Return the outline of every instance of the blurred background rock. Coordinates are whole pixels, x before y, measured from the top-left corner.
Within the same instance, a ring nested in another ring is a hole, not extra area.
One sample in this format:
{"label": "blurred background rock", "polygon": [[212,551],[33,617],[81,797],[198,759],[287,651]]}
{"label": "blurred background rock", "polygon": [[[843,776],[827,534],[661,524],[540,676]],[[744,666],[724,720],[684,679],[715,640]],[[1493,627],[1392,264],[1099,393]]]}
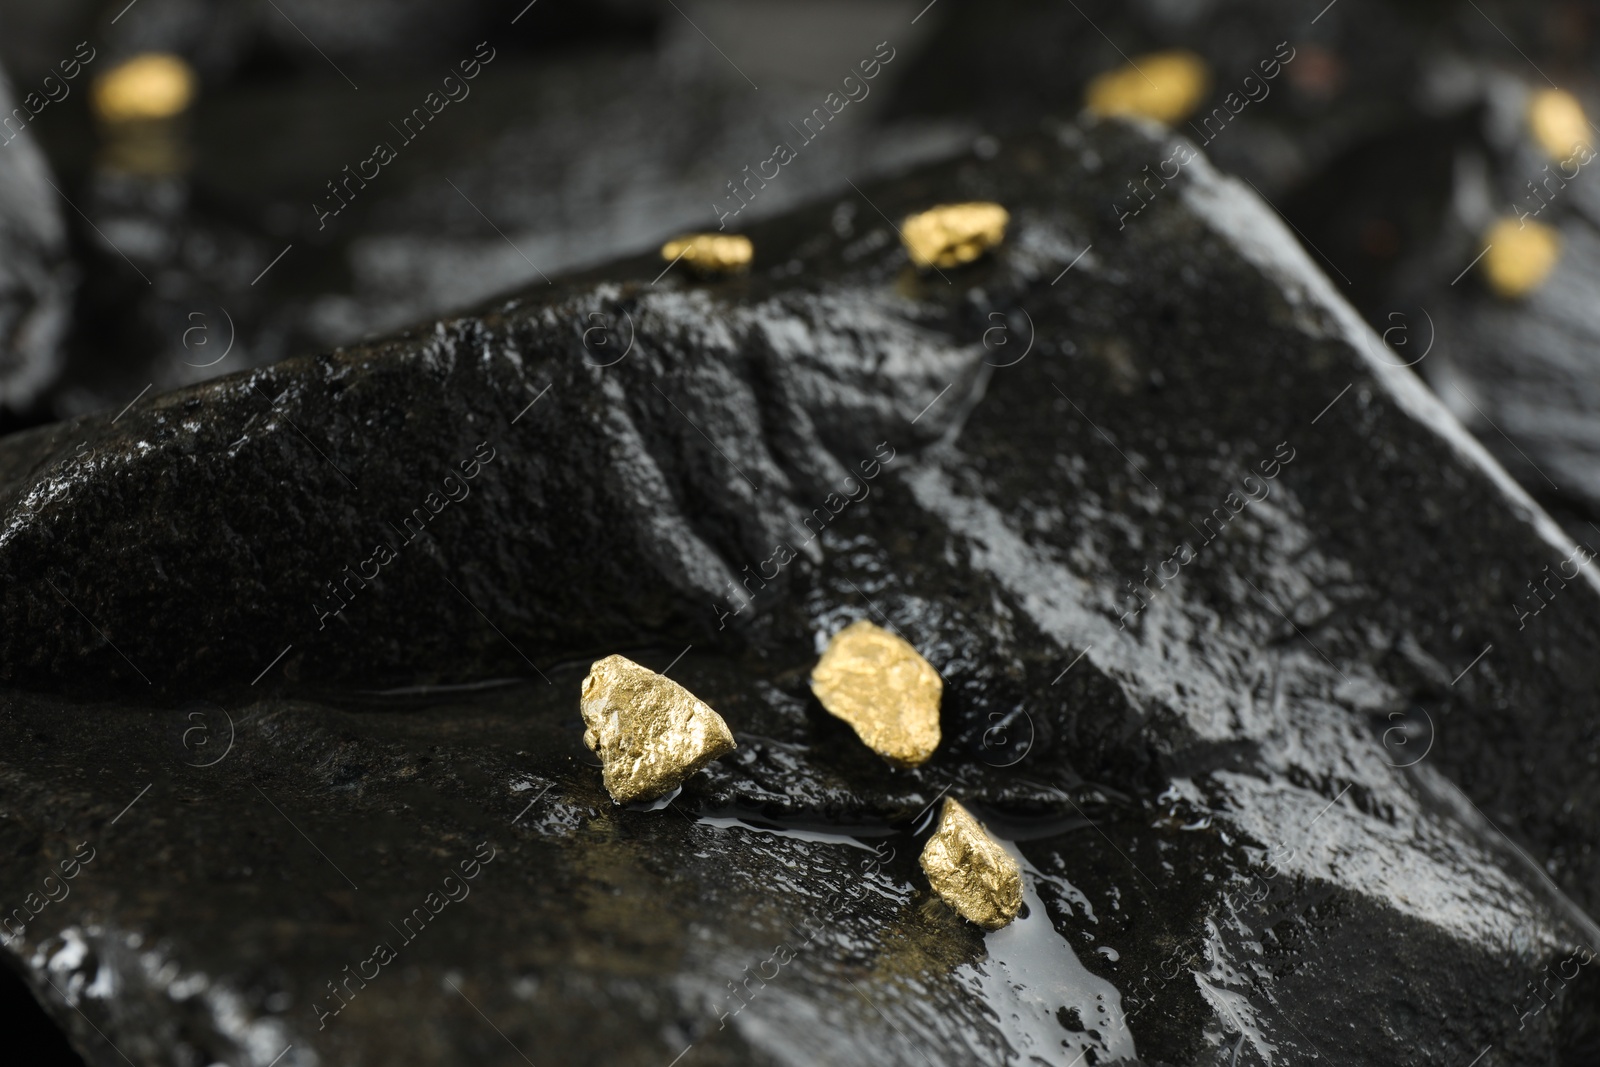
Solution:
{"label": "blurred background rock", "polygon": [[[1575,534],[1600,547],[1600,362],[1591,307],[1600,275],[1600,195],[1587,165],[1575,178],[1549,180],[1563,160],[1541,146],[1528,116],[1539,91],[1559,87],[1600,115],[1594,84],[1596,3],[1493,0],[1391,4],[1047,0],[829,0],[510,2],[149,0],[39,4],[0,0],[0,57],[21,100],[87,40],[96,53],[63,101],[49,104],[0,155],[0,403],[5,430],[129,403],[137,394],[343,344],[714,223],[731,181],[762,160],[882,40],[896,51],[864,102],[852,106],[755,197],[741,223],[889,172],[1079,111],[1089,79],[1159,50],[1188,49],[1203,60],[1209,83],[1194,115],[1173,124],[1283,212],[1341,290],[1492,450]],[[181,56],[199,79],[192,107],[134,138],[91,116],[89,81],[148,51]],[[484,74],[324,229],[312,205],[346,166],[354,167],[483,40],[496,51]],[[1512,295],[1485,283],[1500,251],[1478,261],[1494,223],[1521,215],[1555,265]],[[1293,52],[1263,98],[1204,122],[1280,49]],[[841,199],[841,226],[862,206]]]}
{"label": "blurred background rock", "polygon": [[[36,5],[0,2],[0,56],[19,95],[42,81],[86,39],[99,51],[66,99],[35,116],[24,136],[47,154],[62,192],[20,201],[36,224],[65,216],[81,278],[70,332],[60,341],[49,389],[5,391],[5,429],[125,405],[149,383],[157,390],[369,336],[716,222],[714,203],[730,196],[727,183],[772,154],[772,146],[886,38],[901,52],[921,36],[910,3],[704,3],[684,7],[630,0],[590,4],[423,3],[392,0],[325,5],[301,0],[235,4],[164,0],[109,4]],[[867,99],[849,109],[770,184],[743,218],[765,215],[846,185],[846,179],[948,154],[967,136],[950,122],[872,122],[898,65],[890,62]],[[192,106],[141,144],[91,115],[88,82],[133,55],[172,52],[192,65],[200,84]],[[486,40],[495,52],[465,97],[407,145],[392,129]],[[382,140],[395,145],[399,157],[322,229],[313,206]]]}

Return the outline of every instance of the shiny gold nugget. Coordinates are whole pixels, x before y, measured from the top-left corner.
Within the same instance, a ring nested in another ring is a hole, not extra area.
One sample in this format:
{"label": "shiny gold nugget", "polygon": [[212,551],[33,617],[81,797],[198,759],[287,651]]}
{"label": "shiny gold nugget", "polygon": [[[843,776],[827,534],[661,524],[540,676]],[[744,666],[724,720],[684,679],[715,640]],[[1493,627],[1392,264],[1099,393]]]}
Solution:
{"label": "shiny gold nugget", "polygon": [[1102,116],[1140,116],[1171,125],[1189,116],[1202,101],[1210,85],[1209,69],[1202,57],[1185,50],[1174,50],[1140,56],[1127,65],[1098,75],[1090,81],[1086,91],[1086,108],[1093,113]]}
{"label": "shiny gold nugget", "polygon": [[662,259],[671,262],[680,259],[698,271],[709,273],[732,273],[747,269],[753,257],[753,244],[746,236],[711,233],[702,233],[682,236],[664,244],[660,252]]}
{"label": "shiny gold nugget", "polygon": [[586,728],[583,741],[603,760],[603,782],[616,803],[655,799],[671,791],[706,764],[737,747],[727,724],[714,710],[678,684],[617,654],[595,662],[582,686],[581,711]]}
{"label": "shiny gold nugget", "polygon": [[1566,91],[1551,88],[1534,92],[1529,99],[1527,118],[1533,137],[1551,159],[1565,160],[1574,155],[1580,147],[1590,145],[1591,132],[1585,112],[1576,97]]}
{"label": "shiny gold nugget", "polygon": [[1483,238],[1487,249],[1482,258],[1482,268],[1489,286],[1497,295],[1510,299],[1520,298],[1535,290],[1547,280],[1560,259],[1561,249],[1559,236],[1553,228],[1539,223],[1505,217],[1494,224]]}
{"label": "shiny gold nugget", "polygon": [[920,864],[935,891],[967,920],[990,930],[1002,928],[1016,918],[1022,903],[1021,871],[1016,861],[963,806],[946,796],[938,826],[921,853]]}
{"label": "shiny gold nugget", "polygon": [[969,202],[938,206],[905,219],[902,228],[903,241],[916,267],[953,268],[972,261],[1003,241],[1010,215],[1000,204],[988,202]]}
{"label": "shiny gold nugget", "polygon": [[941,741],[939,713],[943,684],[936,670],[906,641],[866,620],[859,620],[834,635],[811,675],[811,688],[828,713],[848,723],[866,745],[897,766],[912,767],[925,763]]}
{"label": "shiny gold nugget", "polygon": [[92,106],[97,117],[109,123],[170,118],[189,108],[195,94],[196,78],[192,68],[180,57],[164,53],[146,53],[134,57],[116,66],[94,81],[91,92]]}

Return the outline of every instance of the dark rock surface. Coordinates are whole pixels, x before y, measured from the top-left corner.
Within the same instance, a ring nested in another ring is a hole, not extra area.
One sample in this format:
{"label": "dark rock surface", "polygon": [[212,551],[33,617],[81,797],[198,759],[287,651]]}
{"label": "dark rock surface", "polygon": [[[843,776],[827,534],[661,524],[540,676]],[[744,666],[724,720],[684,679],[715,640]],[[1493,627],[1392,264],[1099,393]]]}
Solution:
{"label": "dark rock surface", "polygon": [[[1198,5],[1092,0],[1066,5],[1038,0],[949,0],[932,9],[936,30],[898,87],[891,115],[979,122],[998,130],[1033,128],[1041,118],[1076,112],[1090,77],[1150,50],[1180,47],[1202,54],[1214,74],[1210,96],[1182,132],[1209,139],[1205,149],[1221,169],[1245,177],[1287,217],[1317,263],[1364,316],[1435,389],[1446,405],[1572,534],[1594,547],[1600,508],[1600,377],[1589,310],[1600,291],[1600,199],[1590,165],[1574,180],[1531,189],[1557,170],[1529,138],[1524,115],[1530,93],[1555,86],[1576,93],[1592,118],[1600,114],[1600,86],[1594,74],[1600,39],[1593,5],[1454,0],[1424,5],[1327,3],[1297,7],[1243,0]],[[1521,302],[1495,298],[1471,266],[1494,219],[1523,213],[1561,229],[1562,261],[1548,284]],[[1262,84],[1259,65],[1277,54],[1280,41],[1294,51],[1278,78]],[[1229,92],[1252,97],[1237,112],[1207,124]]]}
{"label": "dark rock surface", "polygon": [[[1573,546],[1361,322],[1263,204],[1200,160],[1125,228],[1108,206],[1129,176],[1172,152],[1170,138],[1108,124],[1005,142],[993,159],[960,158],[752,228],[758,258],[749,277],[704,282],[647,258],[618,263],[383,342],[249,372],[9,439],[2,450],[0,657],[12,687],[0,716],[0,904],[12,910],[73,856],[94,856],[6,949],[90,1061],[281,1064],[1029,1062],[1468,1064],[1489,1045],[1498,1063],[1567,1065],[1593,1058],[1596,980],[1571,954],[1596,943],[1596,588],[1587,574],[1554,587],[1537,616],[1512,605]],[[741,750],[692,781],[668,811],[613,808],[579,742],[577,687],[591,655],[618,651],[668,671],[727,717]],[[858,616],[892,624],[946,678],[945,746],[923,769],[891,774],[810,700],[804,683],[820,639]],[[944,790],[976,808],[1030,863],[1029,917],[983,938],[932,901],[916,869],[918,813]],[[1004,202],[1013,228],[997,255],[946,276],[914,274],[884,218],[968,197]],[[399,925],[483,841],[495,858],[409,942]],[[399,552],[319,630],[331,582],[386,538]],[[383,940],[395,953],[340,1010],[327,985],[361,969]],[[485,443],[494,450],[460,501],[445,503],[442,480]],[[398,525],[438,489],[426,533],[400,547]],[[504,685],[398,692],[379,687],[506,677]],[[767,577],[747,601],[727,589],[748,568]],[[752,1000],[735,1015],[727,984],[749,979]]]}
{"label": "dark rock surface", "polygon": [[62,341],[67,329],[76,272],[67,257],[67,235],[60,197],[50,184],[47,165],[31,134],[11,116],[21,101],[14,99],[4,71],[0,69],[0,115],[11,123],[0,128],[0,410],[26,410],[53,384],[63,365]]}
{"label": "dark rock surface", "polygon": [[[611,261],[694,226],[715,225],[717,203],[738,204],[727,184],[761,161],[887,36],[898,50],[862,99],[852,103],[728,225],[777,214],[870,176],[948,155],[973,135],[959,124],[918,121],[881,124],[876,116],[920,34],[898,0],[863,0],[819,19],[803,4],[764,4],[759,13],[712,0],[677,11],[665,4],[434,5],[382,0],[343,5],[144,1],[103,35],[90,32],[94,12],[68,12],[27,34],[28,21],[0,2],[0,53],[26,60],[66,54],[85,36],[101,45],[91,76],[138,48],[174,51],[199,69],[201,88],[165,169],[130,174],[76,92],[35,123],[63,189],[85,212],[69,218],[86,281],[72,319],[67,382],[44,397],[20,426],[121,408],[148,386],[155,392],[384,334],[563,272]],[[480,45],[493,59],[410,141],[397,129]],[[329,187],[361,169],[381,140],[398,154],[333,217],[320,218],[314,206],[339,204]]]}

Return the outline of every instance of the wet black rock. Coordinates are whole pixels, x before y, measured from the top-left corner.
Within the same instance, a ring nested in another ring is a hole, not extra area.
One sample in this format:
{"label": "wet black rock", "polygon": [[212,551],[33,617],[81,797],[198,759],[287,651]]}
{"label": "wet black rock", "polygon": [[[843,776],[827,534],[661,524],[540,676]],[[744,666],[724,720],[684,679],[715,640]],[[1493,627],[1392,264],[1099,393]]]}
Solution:
{"label": "wet black rock", "polygon": [[[1573,535],[1594,543],[1594,522],[1600,521],[1600,441],[1595,435],[1599,381],[1587,311],[1600,287],[1595,221],[1600,215],[1589,165],[1551,159],[1533,143],[1525,116],[1531,94],[1557,86],[1576,94],[1592,116],[1600,115],[1600,86],[1593,75],[1600,46],[1593,9],[1581,4],[1529,4],[1464,0],[1422,5],[1315,4],[1304,8],[1242,0],[1203,5],[1012,0],[999,4],[953,0],[929,12],[938,28],[899,86],[893,113],[982,122],[995,130],[1033,128],[1043,118],[1076,113],[1089,78],[1150,50],[1183,47],[1203,56],[1214,75],[1209,95],[1182,131],[1202,139],[1218,167],[1248,179],[1285,214],[1321,268],[1395,350],[1391,362],[1415,366],[1451,410]],[[1507,301],[1492,293],[1472,266],[1495,219],[1520,217],[1561,228],[1564,254],[1551,282],[1524,301]],[[1115,194],[1120,203],[1135,204],[1126,187]]]}
{"label": "wet black rock", "polygon": [[47,165],[32,137],[13,117],[13,108],[20,106],[0,69],[0,113],[9,124],[0,129],[0,426],[10,414],[28,410],[55,381],[63,362],[62,341],[67,329],[76,272],[67,257],[67,232],[61,214],[61,199],[51,186]]}
{"label": "wet black rock", "polygon": [[[624,1063],[1311,1062],[1469,1063],[1489,1045],[1500,1062],[1578,1064],[1593,1050],[1597,790],[1594,718],[1600,602],[1588,577],[1553,579],[1537,616],[1514,600],[1574,547],[1409,371],[1401,369],[1263,203],[1201,160],[1125,227],[1104,206],[1130,175],[1173,151],[1169,136],[1114,123],[1020,139],[752,227],[757,259],[749,276],[701,280],[649,257],[621,262],[374,344],[231,376],[4,442],[0,661],[14,690],[0,713],[0,886],[10,958],[93,1064],[161,1058],[196,1064]],[[576,691],[591,656],[616,651],[669,673],[723,713],[741,746],[655,811],[614,808],[581,744]],[[862,616],[899,630],[945,677],[944,747],[923,768],[892,773],[811,700],[805,678],[826,635]],[[976,810],[1028,863],[1027,917],[984,937],[932,898],[914,865],[928,806],[946,792]],[[938,202],[997,199],[1014,221],[996,255],[945,274],[912,271],[888,221]]]}
{"label": "wet black rock", "polygon": [[[731,230],[847,187],[847,182],[945,156],[971,138],[952,123],[878,123],[876,117],[909,53],[898,16],[879,0],[817,20],[787,5],[766,6],[758,20],[729,5],[694,10],[695,23],[666,5],[661,31],[629,33],[627,11],[653,19],[654,5],[625,5],[607,14],[595,5],[536,5],[518,20],[519,8],[482,4],[467,10],[415,4],[308,5],[340,30],[332,66],[270,6],[140,2],[85,70],[100,72],[137,47],[174,50],[201,70],[200,94],[165,153],[130,154],[87,115],[86,93],[75,93],[34,123],[62,190],[84,211],[69,218],[85,283],[73,312],[65,379],[47,395],[33,424],[100,410],[113,415],[149,385],[154,392],[383,334],[568,271],[610,261],[695,226],[715,226],[720,210]],[[874,49],[891,17],[897,33],[877,76],[822,132],[801,143],[793,131]],[[771,158],[778,140],[794,140],[800,153],[772,182],[745,174]],[[249,58],[272,33],[292,37],[294,56]],[[295,5],[280,5],[315,41],[329,43]],[[737,69],[694,28],[698,24],[741,57]],[[54,38],[67,56],[78,39],[62,27]],[[469,59],[478,76],[443,81]],[[562,22],[597,18],[586,37]],[[375,157],[380,142],[394,155],[380,166]],[[43,43],[24,54],[55,54]]]}

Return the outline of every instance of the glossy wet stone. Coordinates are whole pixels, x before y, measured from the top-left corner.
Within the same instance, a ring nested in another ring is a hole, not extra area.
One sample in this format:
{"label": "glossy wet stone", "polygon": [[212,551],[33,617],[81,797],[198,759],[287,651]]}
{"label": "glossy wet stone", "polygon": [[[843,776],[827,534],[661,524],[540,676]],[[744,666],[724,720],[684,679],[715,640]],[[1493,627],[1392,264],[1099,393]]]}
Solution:
{"label": "glossy wet stone", "polygon": [[[0,427],[20,413],[28,413],[55,382],[64,364],[63,339],[66,333],[77,274],[68,259],[67,234],[58,193],[51,188],[48,167],[31,131],[14,120],[0,132]],[[22,101],[13,97],[4,73],[0,69],[0,115],[11,116]]]}
{"label": "glossy wet stone", "polygon": [[[1529,581],[1576,550],[1409,372],[1376,360],[1374,338],[1253,192],[1198,161],[1124,228],[1108,206],[1127,178],[1174,147],[1135,128],[1108,123],[1001,142],[991,160],[964,158],[861,189],[891,219],[931,204],[989,200],[1015,209],[1006,243],[944,279],[912,270],[887,223],[839,234],[832,202],[751,229],[782,268],[711,282],[661,272],[656,250],[429,328],[152,398],[121,417],[51,426],[4,442],[0,665],[10,672],[0,729],[0,904],[13,909],[85,841],[97,857],[4,951],[97,1065],[115,1059],[91,1023],[138,1063],[182,1044],[193,1061],[307,1064],[535,1063],[1060,1062],[1406,1062],[1469,1063],[1491,1042],[1504,1062],[1563,1063],[1595,1023],[1586,970],[1537,1011],[1528,988],[1594,936],[1600,794],[1592,779],[1600,604],[1591,585],[1571,580],[1533,617],[1511,609]],[[740,747],[689,779],[667,810],[618,809],[604,790],[572,703],[591,662],[613,652],[674,678],[723,715]],[[830,635],[862,616],[902,634],[943,678],[942,745],[923,766],[894,771],[814,702],[808,678]],[[1028,916],[989,935],[937,902],[915,861],[930,811],[952,794],[1018,856]],[[511,677],[508,685],[421,694],[389,688]],[[460,865],[487,843],[495,856],[468,882]]]}

